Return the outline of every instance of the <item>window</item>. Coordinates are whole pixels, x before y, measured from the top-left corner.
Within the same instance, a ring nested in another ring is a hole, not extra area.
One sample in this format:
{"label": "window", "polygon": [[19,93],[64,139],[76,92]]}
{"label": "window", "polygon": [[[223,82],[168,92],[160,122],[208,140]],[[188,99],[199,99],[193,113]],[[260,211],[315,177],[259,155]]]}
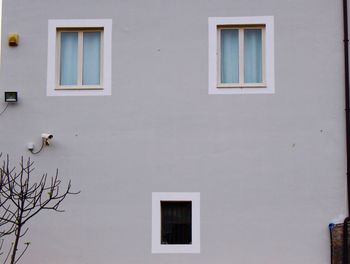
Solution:
{"label": "window", "polygon": [[219,63],[218,63],[220,75],[218,77],[218,87],[243,87],[258,86],[265,87],[265,77],[263,72],[264,68],[264,52],[263,41],[265,33],[265,26],[253,26],[251,27],[218,27],[219,42],[220,44],[218,48],[219,58],[218,57]]}
{"label": "window", "polygon": [[47,95],[51,96],[70,95],[111,95],[111,31],[112,23],[108,18],[103,20],[49,20],[48,64],[48,72]]}
{"label": "window", "polygon": [[192,244],[192,201],[161,201],[161,244]]}
{"label": "window", "polygon": [[58,43],[57,47],[58,63],[57,79],[56,89],[100,89],[103,87],[101,81],[101,57],[103,50],[101,49],[101,45],[103,34],[103,29],[97,29],[81,30],[77,29],[60,29],[57,31]]}
{"label": "window", "polygon": [[152,193],[152,253],[200,253],[200,204],[200,193]]}
{"label": "window", "polygon": [[247,17],[225,18],[211,17],[209,20],[209,94],[231,94],[254,93],[274,93],[274,75],[273,34],[273,17]]}

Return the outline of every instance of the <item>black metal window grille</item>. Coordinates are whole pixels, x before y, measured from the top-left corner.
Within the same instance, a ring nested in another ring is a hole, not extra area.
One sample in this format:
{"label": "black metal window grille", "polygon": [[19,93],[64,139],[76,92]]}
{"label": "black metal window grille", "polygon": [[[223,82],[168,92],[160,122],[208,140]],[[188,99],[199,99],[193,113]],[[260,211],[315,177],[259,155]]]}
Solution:
{"label": "black metal window grille", "polygon": [[161,201],[161,244],[192,244],[192,201]]}

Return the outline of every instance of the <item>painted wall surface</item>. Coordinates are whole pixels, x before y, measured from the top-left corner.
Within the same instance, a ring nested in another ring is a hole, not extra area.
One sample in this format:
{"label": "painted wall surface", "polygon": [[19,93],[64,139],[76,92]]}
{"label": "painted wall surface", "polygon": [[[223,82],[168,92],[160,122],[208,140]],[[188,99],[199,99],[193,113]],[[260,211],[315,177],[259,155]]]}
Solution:
{"label": "painted wall surface", "polygon": [[[0,118],[0,152],[10,153],[13,163],[22,155],[35,161],[38,175],[46,171],[53,174],[58,167],[65,182],[70,179],[81,194],[67,199],[62,207],[67,211],[61,214],[45,213],[32,222],[26,239],[32,243],[23,263],[30,264],[87,264],[106,263],[159,264],[230,263],[329,264],[329,240],[327,226],[330,220],[346,211],[344,111],[342,21],[341,1],[315,0],[193,0],[189,1],[151,0],[147,1],[103,0],[98,2],[82,0],[4,0],[3,11],[0,91],[15,90],[19,91],[19,103],[11,106]],[[208,95],[208,18],[223,16],[275,16],[275,95]],[[46,97],[48,19],[113,19],[112,76],[112,96],[68,97]],[[151,254],[151,220],[152,192],[201,192],[201,254]],[[54,133],[53,144],[34,157],[27,151],[26,144],[32,141],[38,146],[42,132]],[[15,48],[7,47],[6,37],[8,32],[19,32],[21,44]]]}

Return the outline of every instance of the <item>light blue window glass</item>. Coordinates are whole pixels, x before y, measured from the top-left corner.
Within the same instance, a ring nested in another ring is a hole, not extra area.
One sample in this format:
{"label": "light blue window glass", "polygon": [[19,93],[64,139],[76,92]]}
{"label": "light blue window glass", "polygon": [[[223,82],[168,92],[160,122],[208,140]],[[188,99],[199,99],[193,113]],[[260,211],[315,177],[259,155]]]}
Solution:
{"label": "light blue window glass", "polygon": [[221,47],[221,60],[220,58],[221,64],[221,83],[239,83],[239,38],[238,29],[221,29],[220,39]]}
{"label": "light blue window glass", "polygon": [[60,85],[77,85],[77,80],[78,46],[78,32],[61,32],[60,55]]}
{"label": "light blue window glass", "polygon": [[262,83],[262,29],[244,29],[244,83]]}
{"label": "light blue window glass", "polygon": [[101,32],[84,32],[83,35],[83,85],[100,85],[100,70],[101,36]]}

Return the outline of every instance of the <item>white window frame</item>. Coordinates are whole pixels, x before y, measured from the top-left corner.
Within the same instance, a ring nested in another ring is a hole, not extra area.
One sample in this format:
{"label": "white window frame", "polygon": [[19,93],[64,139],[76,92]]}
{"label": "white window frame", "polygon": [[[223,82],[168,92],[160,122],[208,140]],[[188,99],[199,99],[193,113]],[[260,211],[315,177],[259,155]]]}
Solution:
{"label": "white window frame", "polygon": [[[217,88],[235,88],[254,87],[262,87],[262,88],[266,87],[265,74],[266,70],[264,69],[266,68],[265,64],[266,60],[265,55],[265,25],[252,25],[254,26],[248,25],[240,26],[234,25],[236,26],[217,26],[217,52],[218,56],[217,69],[218,73],[217,74],[218,78],[217,79]],[[244,82],[244,29],[260,29],[262,33],[262,83],[248,83]],[[238,30],[239,48],[239,83],[221,83],[221,66],[221,31],[226,29],[234,29]]]}
{"label": "white window frame", "polygon": [[[200,253],[200,192],[153,192],[152,195],[152,253]],[[177,245],[167,244],[161,244],[161,201],[192,201],[192,244]]]}
{"label": "white window frame", "polygon": [[[272,94],[275,92],[274,77],[274,20],[273,16],[259,16],[255,17],[209,17],[208,21],[209,39],[209,94]],[[239,78],[240,82],[236,84],[227,83],[221,83],[220,60],[220,33],[223,28],[239,29]],[[244,49],[243,47],[244,43],[243,30],[250,28],[258,28],[262,29],[262,40],[263,56],[262,61],[263,65],[262,69],[263,79],[263,83],[244,83],[244,59],[243,55]]]}
{"label": "white window frame", "polygon": [[[111,95],[111,75],[112,41],[112,19],[56,19],[48,21],[48,53],[47,76],[47,96],[86,96]],[[79,48],[78,64],[80,69],[78,71],[78,85],[70,86],[59,86],[60,70],[59,53],[60,37],[59,39],[60,32],[71,31],[77,31],[80,39],[79,43],[82,45],[82,33],[90,30],[97,31],[101,31],[101,46],[100,85],[81,85],[81,73],[82,75],[81,65],[82,47]]]}
{"label": "white window frame", "polygon": [[[90,29],[80,28],[64,28],[62,29],[57,29],[57,37],[56,44],[57,42],[56,59],[56,90],[70,90],[99,89],[103,89],[103,40],[104,38],[103,33],[103,29],[97,28]],[[100,32],[100,44],[101,42],[100,49],[100,84],[96,85],[83,85],[83,34],[86,32]],[[78,67],[77,72],[77,85],[60,85],[60,78],[61,72],[60,74],[61,43],[61,34],[67,32],[76,32],[78,35],[78,54],[77,63]]]}

